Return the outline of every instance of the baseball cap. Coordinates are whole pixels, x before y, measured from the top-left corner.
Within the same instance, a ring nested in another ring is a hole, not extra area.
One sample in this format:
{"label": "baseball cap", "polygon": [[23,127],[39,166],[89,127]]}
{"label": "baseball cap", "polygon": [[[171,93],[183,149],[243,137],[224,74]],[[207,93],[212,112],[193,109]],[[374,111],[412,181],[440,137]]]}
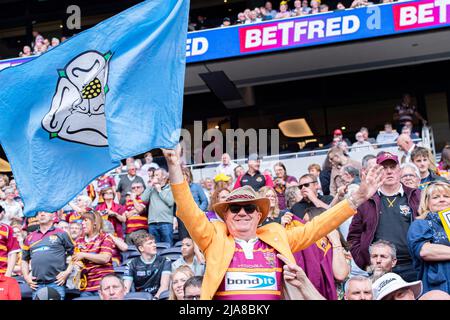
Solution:
{"label": "baseball cap", "polygon": [[230,22],[231,21],[229,17],[226,17],[222,20],[225,22],[226,21]]}
{"label": "baseball cap", "polygon": [[390,294],[400,289],[405,288],[411,288],[414,294],[415,300],[421,295],[422,291],[422,281],[415,281],[409,283],[402,279],[398,274],[392,273],[387,273],[381,277],[374,282],[373,285],[375,297],[375,300],[381,300]]}
{"label": "baseball cap", "polygon": [[258,161],[256,160],[260,160],[263,158],[261,157],[256,153],[252,153],[254,154],[250,154],[248,158],[249,162],[251,160]]}
{"label": "baseball cap", "polygon": [[399,161],[397,156],[393,154],[388,152],[384,152],[384,153],[379,154],[376,159],[376,163],[379,164],[381,164],[386,161],[393,161],[397,164],[399,164]]}
{"label": "baseball cap", "polygon": [[342,131],[340,129],[336,129],[335,131],[334,129],[333,135],[343,135]]}
{"label": "baseball cap", "polygon": [[36,292],[36,295],[34,299],[35,300],[61,300],[61,297],[57,290],[53,288],[49,287],[45,287],[40,289]]}

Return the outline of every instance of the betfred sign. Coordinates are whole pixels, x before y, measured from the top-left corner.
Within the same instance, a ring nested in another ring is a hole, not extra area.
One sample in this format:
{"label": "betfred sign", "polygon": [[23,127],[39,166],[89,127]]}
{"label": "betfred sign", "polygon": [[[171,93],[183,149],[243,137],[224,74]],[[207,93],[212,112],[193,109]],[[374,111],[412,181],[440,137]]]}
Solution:
{"label": "betfred sign", "polygon": [[426,1],[422,1],[402,3],[393,6],[395,31],[399,31],[439,25],[444,25],[450,23],[450,0],[428,0]]}

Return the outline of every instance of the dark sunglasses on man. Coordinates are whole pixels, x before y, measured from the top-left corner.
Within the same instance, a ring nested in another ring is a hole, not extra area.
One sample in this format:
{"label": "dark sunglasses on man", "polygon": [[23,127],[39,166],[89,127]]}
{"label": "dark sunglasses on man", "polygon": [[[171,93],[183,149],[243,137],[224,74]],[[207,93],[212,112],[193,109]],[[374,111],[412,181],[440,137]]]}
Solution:
{"label": "dark sunglasses on man", "polygon": [[298,186],[300,190],[301,189],[304,187],[308,188],[309,187],[314,183],[318,182],[316,181],[311,181],[313,182],[309,182],[307,183],[301,184]]}
{"label": "dark sunglasses on man", "polygon": [[255,212],[257,210],[257,206],[254,204],[246,204],[242,205],[238,204],[231,204],[230,203],[229,208],[232,214],[237,214],[242,210],[240,209],[244,208],[244,210],[247,214],[251,214]]}

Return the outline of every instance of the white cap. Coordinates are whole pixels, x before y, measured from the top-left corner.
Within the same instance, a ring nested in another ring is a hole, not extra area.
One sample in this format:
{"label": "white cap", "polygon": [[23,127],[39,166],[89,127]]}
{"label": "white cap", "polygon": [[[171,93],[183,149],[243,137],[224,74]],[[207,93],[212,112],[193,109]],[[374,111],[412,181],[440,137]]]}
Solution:
{"label": "white cap", "polygon": [[381,300],[388,295],[400,289],[410,287],[412,290],[416,300],[421,295],[422,291],[422,281],[416,281],[408,283],[404,280],[398,275],[394,273],[387,273],[381,277],[374,282],[373,285],[375,297],[376,300]]}

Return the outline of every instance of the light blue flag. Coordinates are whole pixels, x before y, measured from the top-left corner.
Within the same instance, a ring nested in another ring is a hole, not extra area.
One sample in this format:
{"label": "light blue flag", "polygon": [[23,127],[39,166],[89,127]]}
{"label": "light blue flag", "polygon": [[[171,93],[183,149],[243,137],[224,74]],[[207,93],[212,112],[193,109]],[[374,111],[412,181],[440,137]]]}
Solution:
{"label": "light blue flag", "polygon": [[0,72],[0,141],[12,166],[12,170],[25,205],[26,215],[38,211],[54,211],[60,209],[96,177],[118,166],[122,159],[159,147],[172,148],[178,141],[182,117],[182,105],[184,85],[186,44],[189,0],[149,0],[139,4],[81,33],[32,61]]}

